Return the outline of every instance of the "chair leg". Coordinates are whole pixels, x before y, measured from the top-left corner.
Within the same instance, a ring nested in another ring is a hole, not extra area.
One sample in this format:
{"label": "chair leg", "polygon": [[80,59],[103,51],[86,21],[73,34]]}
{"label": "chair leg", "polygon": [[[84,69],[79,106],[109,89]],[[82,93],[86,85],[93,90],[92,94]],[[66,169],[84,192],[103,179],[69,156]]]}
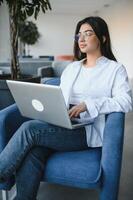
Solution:
{"label": "chair leg", "polygon": [[2,200],[9,200],[9,198],[8,191],[6,190],[2,190]]}

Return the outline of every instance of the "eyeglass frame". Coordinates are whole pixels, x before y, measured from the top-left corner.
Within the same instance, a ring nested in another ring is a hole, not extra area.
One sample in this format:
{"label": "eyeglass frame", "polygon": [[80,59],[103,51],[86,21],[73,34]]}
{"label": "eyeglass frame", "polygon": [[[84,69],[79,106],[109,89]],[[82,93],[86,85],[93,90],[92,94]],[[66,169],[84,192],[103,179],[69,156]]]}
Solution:
{"label": "eyeglass frame", "polygon": [[[81,34],[84,38],[84,40],[87,40],[90,36],[95,35],[94,31],[92,30],[87,30],[82,33],[80,32],[74,36],[75,41],[78,42],[80,37],[81,37]],[[90,33],[90,31],[91,31],[91,32]],[[88,33],[89,33],[89,34],[88,35]]]}

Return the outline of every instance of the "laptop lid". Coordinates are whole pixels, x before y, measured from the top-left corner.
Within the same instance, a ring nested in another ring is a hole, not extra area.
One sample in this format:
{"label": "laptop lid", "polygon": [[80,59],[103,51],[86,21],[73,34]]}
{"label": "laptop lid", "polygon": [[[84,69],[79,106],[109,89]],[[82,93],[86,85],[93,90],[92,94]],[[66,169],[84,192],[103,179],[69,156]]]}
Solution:
{"label": "laptop lid", "polygon": [[63,127],[69,128],[73,128],[69,117],[68,116],[68,112],[66,108],[65,102],[60,86],[40,84],[25,82],[9,80],[7,80],[7,83],[10,90],[20,111],[23,116],[48,122],[49,123]]}
{"label": "laptop lid", "polygon": [[45,84],[41,84],[25,82],[9,80],[7,80],[7,82],[9,89],[10,89],[16,103],[22,115],[29,118],[41,120],[55,125],[71,129],[80,127],[85,125],[86,124],[90,124],[93,122],[83,123],[74,120],[74,121],[70,120],[70,119],[66,106],[63,94],[61,89],[60,86],[51,85]]}

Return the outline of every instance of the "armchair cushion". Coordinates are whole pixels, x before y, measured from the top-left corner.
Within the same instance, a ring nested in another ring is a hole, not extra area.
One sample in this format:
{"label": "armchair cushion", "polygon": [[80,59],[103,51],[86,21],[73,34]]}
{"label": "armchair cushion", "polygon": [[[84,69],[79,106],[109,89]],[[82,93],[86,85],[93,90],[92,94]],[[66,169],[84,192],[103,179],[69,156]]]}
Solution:
{"label": "armchair cushion", "polygon": [[100,179],[102,171],[101,168],[101,147],[95,148],[91,148],[91,147],[87,150],[68,152],[56,152],[48,158],[46,168],[44,172],[44,181],[61,184],[63,185],[73,186],[81,188],[95,188],[99,186],[100,184]]}

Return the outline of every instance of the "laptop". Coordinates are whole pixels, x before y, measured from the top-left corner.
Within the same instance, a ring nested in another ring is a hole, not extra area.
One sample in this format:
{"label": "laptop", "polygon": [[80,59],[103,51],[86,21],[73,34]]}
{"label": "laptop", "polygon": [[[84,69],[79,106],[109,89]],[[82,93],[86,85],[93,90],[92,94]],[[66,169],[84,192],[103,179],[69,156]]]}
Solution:
{"label": "laptop", "polygon": [[60,86],[44,84],[31,83],[27,82],[15,81],[11,80],[7,80],[7,82],[8,86],[17,105],[19,110],[23,117],[24,116],[33,119],[41,120],[52,124],[55,125],[70,129],[73,129],[90,124],[94,123],[92,122],[80,122],[80,118],[72,118],[70,119],[67,107],[66,106],[64,97],[61,89]]}

